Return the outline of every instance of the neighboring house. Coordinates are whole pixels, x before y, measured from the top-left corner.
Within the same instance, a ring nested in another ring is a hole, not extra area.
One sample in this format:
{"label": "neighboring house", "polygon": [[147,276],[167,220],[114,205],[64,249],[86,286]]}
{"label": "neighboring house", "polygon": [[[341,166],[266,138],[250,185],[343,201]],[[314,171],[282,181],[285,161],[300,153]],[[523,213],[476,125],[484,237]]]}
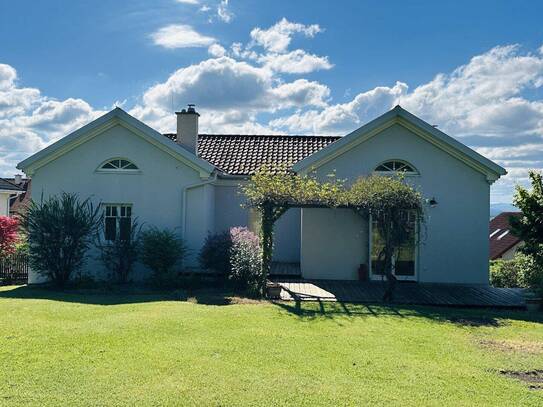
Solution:
{"label": "neighboring house", "polygon": [[31,180],[17,176],[14,178],[8,178],[7,180],[17,185],[22,189],[22,193],[14,195],[10,198],[10,216],[14,216],[21,213],[25,211],[31,199]]}
{"label": "neighboring house", "polygon": [[[490,185],[507,171],[399,106],[343,137],[254,135],[207,135],[198,133],[198,115],[193,107],[177,113],[177,133],[163,135],[117,108],[23,161],[17,166],[32,178],[33,196],[47,197],[64,191],[73,192],[102,204],[106,222],[105,235],[112,237],[122,218],[138,217],[140,223],[174,229],[183,236],[192,252],[189,264],[197,266],[197,255],[208,232],[219,232],[238,225],[255,227],[256,214],[240,205],[245,201],[238,188],[263,163],[287,163],[298,174],[311,174],[323,180],[332,172],[351,183],[362,175],[404,173],[406,180],[420,190],[427,202],[425,222],[420,229],[420,243],[411,249],[404,249],[395,261],[395,272],[399,279],[441,283],[488,284],[488,226]],[[360,263],[368,266],[371,278],[380,278],[371,267],[382,240],[371,224],[349,209],[315,208],[291,208],[279,219],[276,226],[274,261],[296,265],[304,278],[323,279],[357,279]],[[100,264],[92,258],[86,268],[86,272],[99,276]],[[136,271],[137,278],[143,278],[146,272],[141,268]],[[31,276],[30,283],[39,280]]]}
{"label": "neighboring house", "polygon": [[490,260],[498,260],[496,259],[510,260],[514,257],[519,247],[523,246],[523,241],[519,238],[511,233],[511,227],[509,221],[510,217],[516,217],[520,216],[521,212],[502,212],[491,220],[489,226],[489,230]]}
{"label": "neighboring house", "polygon": [[10,216],[10,200],[12,197],[23,193],[22,188],[14,183],[6,179],[0,178],[0,216]]}

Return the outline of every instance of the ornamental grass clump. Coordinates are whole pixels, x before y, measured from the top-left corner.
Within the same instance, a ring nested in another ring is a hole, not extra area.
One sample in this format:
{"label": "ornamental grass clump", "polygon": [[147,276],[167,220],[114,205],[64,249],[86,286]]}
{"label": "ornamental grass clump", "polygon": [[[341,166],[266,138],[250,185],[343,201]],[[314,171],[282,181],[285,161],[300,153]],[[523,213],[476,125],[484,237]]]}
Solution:
{"label": "ornamental grass clump", "polygon": [[21,214],[21,225],[28,239],[28,246],[30,266],[35,271],[45,277],[57,286],[62,287],[66,285],[75,271],[80,269],[84,264],[87,252],[101,224],[101,218],[99,207],[94,207],[89,198],[81,201],[76,194],[64,193],[50,197],[38,203],[34,201],[29,205],[28,210]]}

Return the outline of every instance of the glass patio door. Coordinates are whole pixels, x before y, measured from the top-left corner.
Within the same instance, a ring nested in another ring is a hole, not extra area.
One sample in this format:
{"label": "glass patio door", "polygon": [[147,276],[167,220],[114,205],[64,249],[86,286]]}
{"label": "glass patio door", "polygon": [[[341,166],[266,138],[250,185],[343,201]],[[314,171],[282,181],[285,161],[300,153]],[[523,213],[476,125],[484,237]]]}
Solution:
{"label": "glass patio door", "polygon": [[[408,238],[405,244],[393,255],[392,262],[392,267],[393,273],[398,280],[416,280],[417,240],[417,228],[416,215],[412,213],[407,213],[410,226]],[[384,276],[384,262],[379,257],[384,247],[384,241],[376,225],[375,221],[371,221],[370,239],[371,275],[372,279],[382,279]]]}

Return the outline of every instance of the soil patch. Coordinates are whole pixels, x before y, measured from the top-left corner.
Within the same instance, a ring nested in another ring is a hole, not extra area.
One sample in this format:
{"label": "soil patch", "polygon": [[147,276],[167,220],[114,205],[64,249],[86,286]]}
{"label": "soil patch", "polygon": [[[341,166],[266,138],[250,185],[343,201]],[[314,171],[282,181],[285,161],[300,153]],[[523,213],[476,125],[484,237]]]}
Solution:
{"label": "soil patch", "polygon": [[500,374],[512,378],[519,380],[528,384],[530,389],[539,390],[543,390],[543,369],[535,369],[537,370],[523,371],[500,370]]}
{"label": "soil patch", "polygon": [[543,353],[543,343],[541,342],[528,341],[516,340],[498,340],[484,339],[477,342],[487,348],[495,349],[504,352],[518,352],[532,354],[538,354]]}

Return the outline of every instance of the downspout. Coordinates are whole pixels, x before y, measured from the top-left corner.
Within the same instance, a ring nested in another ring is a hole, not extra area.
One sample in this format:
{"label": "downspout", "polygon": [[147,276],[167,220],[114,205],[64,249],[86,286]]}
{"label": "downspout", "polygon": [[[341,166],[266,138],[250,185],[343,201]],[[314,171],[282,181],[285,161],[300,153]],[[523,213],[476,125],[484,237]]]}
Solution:
{"label": "downspout", "polygon": [[186,211],[187,203],[186,205],[187,198],[187,194],[188,190],[214,183],[217,179],[217,173],[214,173],[212,177],[208,180],[188,185],[183,188],[182,197],[182,234],[183,238],[186,238],[186,222],[187,216]]}

